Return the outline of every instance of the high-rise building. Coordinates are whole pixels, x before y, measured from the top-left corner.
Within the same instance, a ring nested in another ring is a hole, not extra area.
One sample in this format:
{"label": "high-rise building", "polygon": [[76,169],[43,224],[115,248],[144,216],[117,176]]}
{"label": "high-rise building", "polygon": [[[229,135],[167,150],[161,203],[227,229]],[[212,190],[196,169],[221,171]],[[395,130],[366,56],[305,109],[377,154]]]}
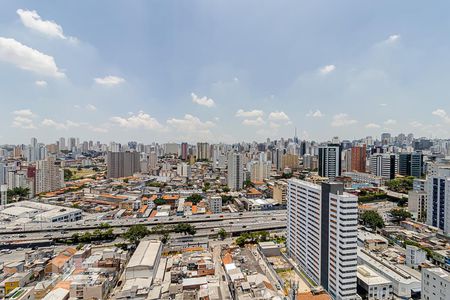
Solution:
{"label": "high-rise building", "polygon": [[210,160],[210,157],[209,144],[204,142],[201,142],[197,143],[197,159],[200,160]]}
{"label": "high-rise building", "polygon": [[388,180],[395,179],[397,160],[395,154],[386,153],[382,154],[378,153],[371,156],[370,159],[370,173],[376,176],[382,177]]}
{"label": "high-rise building", "polygon": [[446,168],[437,168],[437,174],[430,175],[427,179],[427,187],[426,189],[428,194],[427,201],[427,224],[438,228],[444,232],[444,234],[450,234],[450,169]]}
{"label": "high-rise building", "polygon": [[56,161],[54,157],[48,157],[47,159],[38,161],[36,163],[36,167],[35,171],[31,170],[31,169],[27,171],[29,176],[31,172],[35,172],[35,193],[38,194],[45,192],[54,191],[60,189],[64,186],[64,172],[59,166],[55,164]]}
{"label": "high-rise building", "polygon": [[265,153],[260,153],[259,155],[259,159],[256,161],[252,161],[247,164],[247,168],[250,173],[250,177],[251,181],[256,182],[262,182],[267,179],[269,178],[270,174],[271,166],[271,162],[266,160]]}
{"label": "high-rise building", "polygon": [[107,153],[107,178],[117,178],[131,176],[135,173],[140,171],[140,157],[139,153],[135,152],[111,152],[111,151]]}
{"label": "high-rise building", "polygon": [[157,156],[156,152],[153,151],[148,154],[148,169],[151,170],[155,170],[157,166]]}
{"label": "high-rise building", "polygon": [[291,178],[288,182],[287,203],[287,244],[288,254],[298,263],[309,278],[326,289],[334,299],[356,299],[356,283],[357,279],[356,270],[357,248],[357,223],[358,213],[356,196],[343,192],[343,185],[338,183],[324,183],[320,185]]}
{"label": "high-rise building", "polygon": [[188,143],[184,142],[182,143],[181,144],[181,159],[183,160],[187,160],[188,154]]}
{"label": "high-rise building", "polygon": [[60,151],[61,150],[66,150],[66,144],[65,139],[64,137],[60,137],[59,142]]}
{"label": "high-rise building", "polygon": [[297,170],[299,166],[299,159],[298,155],[292,154],[285,154],[282,156],[281,169],[283,170],[286,168],[288,168],[292,170]]}
{"label": "high-rise building", "polygon": [[164,151],[166,155],[178,155],[179,153],[179,144],[175,143],[166,143],[164,146]]}
{"label": "high-rise building", "polygon": [[408,176],[421,177],[423,174],[423,156],[422,152],[418,151],[411,153],[400,153],[399,156],[399,174],[403,176]]}
{"label": "high-rise building", "polygon": [[340,146],[336,144],[330,144],[326,146],[319,146],[319,163],[318,170],[319,176],[326,177],[333,179],[341,175],[341,157]]}
{"label": "high-rise building", "polygon": [[391,142],[391,134],[389,133],[382,133],[381,136],[381,141],[382,145],[389,145]]}
{"label": "high-rise building", "polygon": [[354,171],[359,172],[366,172],[366,145],[362,145],[360,146],[356,146],[351,148],[351,170],[347,170],[354,172]]}
{"label": "high-rise building", "polygon": [[243,187],[244,182],[243,161],[242,154],[234,152],[230,152],[228,155],[228,165],[227,184],[229,188],[233,191],[238,191],[242,189]]}
{"label": "high-rise building", "polygon": [[183,163],[179,163],[177,166],[177,175],[181,177],[191,178],[191,166],[188,164],[184,162]]}

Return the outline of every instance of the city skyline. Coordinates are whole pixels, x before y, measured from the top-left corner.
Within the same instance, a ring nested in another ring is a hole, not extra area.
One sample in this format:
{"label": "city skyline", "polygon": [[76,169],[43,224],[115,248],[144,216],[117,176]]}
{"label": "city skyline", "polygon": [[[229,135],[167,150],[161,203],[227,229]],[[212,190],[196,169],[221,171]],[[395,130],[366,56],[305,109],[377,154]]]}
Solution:
{"label": "city skyline", "polygon": [[293,136],[296,127],[301,139],[326,140],[334,136],[350,140],[367,136],[378,136],[384,131],[442,138],[450,137],[447,93],[445,73],[448,68],[448,26],[435,26],[448,3],[443,3],[441,9],[419,7],[416,3],[394,3],[383,1],[364,5],[355,1],[341,4],[319,1],[312,3],[289,1],[280,4],[272,2],[221,2],[213,4],[202,1],[193,1],[186,4],[133,2],[62,4],[20,1],[3,3],[0,15],[0,72],[5,75],[0,83],[3,117],[0,121],[3,130],[0,136],[0,144],[26,142],[33,136],[48,143],[62,136],[78,136],[83,139],[110,141],[134,140],[167,142],[182,141],[234,142]]}

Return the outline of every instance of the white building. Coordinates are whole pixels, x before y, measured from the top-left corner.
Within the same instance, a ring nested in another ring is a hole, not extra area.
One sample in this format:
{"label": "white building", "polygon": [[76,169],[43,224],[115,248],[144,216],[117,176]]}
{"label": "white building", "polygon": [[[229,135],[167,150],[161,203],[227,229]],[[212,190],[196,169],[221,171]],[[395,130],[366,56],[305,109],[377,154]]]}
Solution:
{"label": "white building", "polygon": [[343,184],[335,183],[324,183],[322,186],[291,178],[288,182],[287,203],[288,214],[287,223],[287,246],[289,255],[295,259],[304,271],[311,279],[325,288],[334,299],[356,299],[356,266],[355,262],[357,257],[357,197],[343,192]]}
{"label": "white building", "polygon": [[[400,268],[400,265],[395,265],[391,262],[383,258],[379,257],[367,250],[358,247],[358,265],[366,265],[375,270],[384,277],[392,282],[393,292],[397,297],[404,298],[410,298],[414,295],[420,293],[421,283],[420,273],[403,265],[404,268]],[[409,268],[408,272],[404,270]]]}
{"label": "white building", "polygon": [[191,177],[191,166],[189,164],[182,162],[184,163],[179,163],[177,166],[177,175],[182,177],[189,178]]}
{"label": "white building", "polygon": [[426,252],[423,250],[415,246],[411,245],[407,245],[406,248],[406,260],[405,262],[407,266],[414,268],[416,268],[422,263],[426,260]]}
{"label": "white building", "polygon": [[422,271],[422,299],[427,300],[450,300],[450,274],[442,269],[440,268],[423,268]]}
{"label": "white building", "polygon": [[130,259],[125,269],[125,279],[127,280],[139,278],[144,278],[153,279],[155,274],[158,267],[161,256],[162,248],[162,243],[159,241],[141,241],[135,251],[133,255]]}
{"label": "white building", "polygon": [[357,267],[357,281],[359,289],[364,292],[363,299],[372,300],[386,300],[393,299],[393,289],[391,281],[387,279],[372,269],[365,265],[361,265]]}
{"label": "white building", "polygon": [[256,182],[262,182],[267,179],[268,179],[270,175],[271,167],[272,163],[269,161],[257,160],[259,161],[253,161],[248,164],[248,169],[250,172],[251,181]]}
{"label": "white building", "polygon": [[398,165],[396,155],[388,153],[382,154],[375,154],[370,157],[370,173],[376,176],[382,177],[387,180],[394,179],[397,172],[396,170]]}
{"label": "white building", "polygon": [[229,188],[233,191],[238,191],[242,189],[243,187],[244,181],[243,162],[242,155],[239,153],[232,153],[234,152],[228,154],[228,178],[227,183]]}
{"label": "white building", "polygon": [[209,198],[209,208],[211,211],[211,212],[215,214],[223,212],[222,211],[222,198],[219,196],[213,196]]}
{"label": "white building", "polygon": [[445,168],[438,168],[433,174],[427,177],[427,191],[428,195],[427,204],[427,224],[438,228],[444,232],[444,234],[450,235],[450,178],[449,169]]}

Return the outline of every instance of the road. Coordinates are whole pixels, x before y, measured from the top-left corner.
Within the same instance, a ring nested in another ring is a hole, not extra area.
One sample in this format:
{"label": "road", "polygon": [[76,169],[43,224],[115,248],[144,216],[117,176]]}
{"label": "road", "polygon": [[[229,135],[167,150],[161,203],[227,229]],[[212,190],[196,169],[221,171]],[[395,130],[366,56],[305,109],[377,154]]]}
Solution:
{"label": "road", "polygon": [[[220,228],[224,228],[229,233],[237,233],[249,231],[270,230],[285,229],[286,225],[286,215],[278,213],[269,217],[265,214],[258,214],[252,217],[243,217],[235,218],[233,217],[227,218],[225,213],[221,219],[211,218],[207,221],[202,222],[198,219],[193,222],[189,219],[183,219],[178,222],[193,223],[197,230],[196,236],[207,236],[217,234]],[[81,234],[85,232],[94,232],[94,228],[87,228],[83,226],[74,227],[68,227],[64,226],[63,228],[55,228],[52,230],[42,230],[38,229],[33,231],[8,233],[0,232],[0,243],[8,244],[22,242],[30,242],[40,240],[49,240],[61,238],[69,238],[75,233]],[[126,227],[136,224],[141,224],[145,225],[150,229],[158,224],[167,224],[163,218],[160,218],[160,222],[156,223],[141,222],[135,223],[112,227],[114,234],[117,235],[123,234],[128,228]],[[171,225],[175,219],[170,221]],[[67,225],[73,225],[68,222]]]}
{"label": "road", "polygon": [[48,223],[40,222],[17,225],[0,224],[0,234],[12,234],[38,232],[47,232],[57,230],[72,230],[79,231],[81,226],[84,230],[91,229],[101,228],[102,224],[106,223],[112,227],[125,227],[138,224],[151,225],[164,224],[191,223],[213,222],[227,220],[263,218],[284,217],[286,216],[286,210],[274,210],[270,211],[265,211],[233,213],[229,213],[206,215],[178,216],[161,217],[147,218],[149,219],[139,218],[128,218],[108,220],[82,220],[75,222],[60,222]]}

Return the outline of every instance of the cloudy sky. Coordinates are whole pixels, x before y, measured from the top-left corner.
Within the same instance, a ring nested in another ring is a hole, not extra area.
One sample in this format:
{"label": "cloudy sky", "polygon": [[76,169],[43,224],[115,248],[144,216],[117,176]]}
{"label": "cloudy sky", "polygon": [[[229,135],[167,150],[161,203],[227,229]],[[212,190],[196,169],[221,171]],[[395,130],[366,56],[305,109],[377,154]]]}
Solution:
{"label": "cloudy sky", "polygon": [[421,1],[266,1],[262,0],[172,1],[0,1],[0,98],[1,104],[0,143],[27,143],[32,135],[45,142],[51,142],[61,136],[108,141],[222,141],[226,142],[263,140],[267,137],[292,137],[297,126],[300,138],[327,140],[332,136],[353,139],[388,131],[394,134],[412,132],[419,136],[450,137],[450,17],[450,1],[437,1],[430,5]]}

